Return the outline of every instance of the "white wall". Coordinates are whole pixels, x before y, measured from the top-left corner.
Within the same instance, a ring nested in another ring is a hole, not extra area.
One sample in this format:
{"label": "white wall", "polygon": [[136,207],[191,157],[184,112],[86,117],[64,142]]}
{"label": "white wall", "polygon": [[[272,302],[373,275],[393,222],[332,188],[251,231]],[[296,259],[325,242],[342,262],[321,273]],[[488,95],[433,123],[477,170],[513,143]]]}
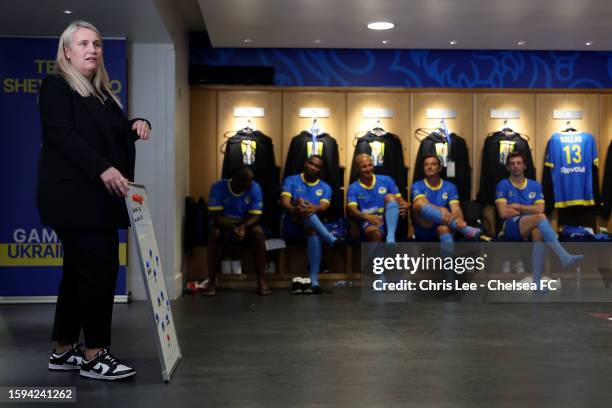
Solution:
{"label": "white wall", "polygon": [[[170,0],[155,0],[154,4],[167,32],[172,40],[172,44],[154,44],[132,43],[129,50],[129,108],[131,117],[145,117],[152,122],[153,131],[151,141],[137,143],[135,182],[146,185],[152,212],[158,245],[162,261],[169,295],[174,300],[182,294],[185,263],[183,258],[184,198],[188,193],[189,179],[189,97],[188,74],[188,35],[184,22]],[[134,299],[146,299],[133,239],[131,237],[129,247],[129,260],[127,286]]]}
{"label": "white wall", "polygon": [[[135,182],[146,185],[159,249],[163,265],[169,296],[174,299],[180,296],[182,285],[182,273],[180,265],[180,252],[176,252],[176,241],[181,242],[176,230],[180,228],[180,219],[177,220],[176,199],[175,118],[176,114],[175,103],[175,53],[173,44],[131,44],[129,52],[129,111],[131,117],[144,117],[152,122],[152,136],[148,142],[137,141]],[[135,299],[146,299],[133,238],[131,238],[129,247],[127,287]]]}

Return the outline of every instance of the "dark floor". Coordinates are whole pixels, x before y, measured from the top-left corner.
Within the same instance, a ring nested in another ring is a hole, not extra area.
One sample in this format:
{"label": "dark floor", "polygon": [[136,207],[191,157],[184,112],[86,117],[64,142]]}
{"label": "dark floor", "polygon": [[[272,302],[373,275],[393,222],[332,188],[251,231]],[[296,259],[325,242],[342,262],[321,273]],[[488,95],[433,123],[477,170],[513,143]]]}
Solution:
{"label": "dark floor", "polygon": [[338,289],[333,295],[292,297],[284,290],[276,290],[272,297],[262,298],[249,291],[222,291],[212,299],[187,294],[173,305],[183,359],[170,384],[163,384],[146,303],[140,302],[115,307],[113,352],[139,371],[134,379],[119,384],[82,379],[75,373],[48,372],[46,365],[51,345],[49,341],[54,305],[0,305],[0,386],[76,386],[78,406],[215,407],[276,407],[313,406],[412,407],[612,407],[612,322],[589,314],[612,312],[612,304],[505,304],[430,302],[383,304],[362,303],[359,289]]}

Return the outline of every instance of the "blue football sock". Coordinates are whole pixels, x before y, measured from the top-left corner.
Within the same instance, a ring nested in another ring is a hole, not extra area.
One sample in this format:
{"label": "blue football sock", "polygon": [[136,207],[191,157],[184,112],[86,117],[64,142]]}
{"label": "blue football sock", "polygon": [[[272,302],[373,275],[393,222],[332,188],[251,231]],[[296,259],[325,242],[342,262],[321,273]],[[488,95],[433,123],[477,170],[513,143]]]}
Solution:
{"label": "blue football sock", "polygon": [[386,243],[395,243],[395,236],[399,215],[399,204],[395,201],[389,201],[385,206],[385,220],[387,232],[386,239]]}
{"label": "blue football sock", "polygon": [[330,233],[324,225],[316,214],[313,214],[306,218],[306,225],[314,229],[327,245],[332,246],[336,239],[334,235]]}
{"label": "blue football sock", "polygon": [[546,249],[543,243],[539,242],[534,242],[534,246],[532,252],[533,276],[533,282],[536,283],[538,288],[540,288],[540,282],[543,271],[545,258],[545,251]]}
{"label": "blue football sock", "polygon": [[[439,236],[440,242],[441,251],[441,255],[443,258],[452,257],[454,253],[454,241],[451,233],[444,233]],[[445,270],[447,280],[454,281],[455,279],[455,274],[453,270]]]}
{"label": "blue football sock", "polygon": [[422,208],[420,212],[420,215],[427,220],[436,224],[441,224],[442,222],[442,212],[431,204],[427,204],[422,207]]}
{"label": "blue football sock", "polygon": [[322,247],[320,238],[316,235],[309,235],[307,238],[307,249],[309,264],[309,269],[311,281],[312,286],[318,286],[318,274],[320,267],[322,256]]}
{"label": "blue football sock", "polygon": [[564,267],[574,263],[582,259],[584,255],[572,255],[567,252],[562,246],[559,242],[557,237],[548,220],[542,220],[538,223],[538,227],[542,236],[543,240],[550,246],[560,259],[561,263]]}

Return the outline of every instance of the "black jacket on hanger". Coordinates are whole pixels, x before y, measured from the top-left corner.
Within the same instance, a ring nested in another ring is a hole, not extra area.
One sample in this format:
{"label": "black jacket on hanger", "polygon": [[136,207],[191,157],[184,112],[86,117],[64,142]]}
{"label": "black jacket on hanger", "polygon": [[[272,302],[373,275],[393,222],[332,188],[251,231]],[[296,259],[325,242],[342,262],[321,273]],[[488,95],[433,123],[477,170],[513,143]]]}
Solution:
{"label": "black jacket on hanger", "polygon": [[494,205],[495,197],[495,190],[498,182],[505,178],[509,177],[509,173],[506,168],[506,158],[508,153],[514,151],[520,152],[525,156],[526,164],[525,177],[536,180],[536,173],[532,157],[528,142],[517,133],[507,133],[503,131],[498,131],[488,136],[485,141],[483,148],[481,160],[480,185],[476,200],[484,205]]}
{"label": "black jacket on hanger", "polygon": [[601,195],[601,204],[600,213],[603,218],[608,219],[610,215],[610,211],[612,210],[612,140],[607,150],[605,166],[603,180],[603,185]]}
{"label": "black jacket on hanger", "polygon": [[264,200],[264,207],[262,215],[262,223],[272,230],[275,237],[279,232],[279,201],[280,189],[279,174],[275,161],[272,139],[260,131],[244,129],[227,139],[222,167],[222,179],[229,179],[233,177],[237,169],[244,165],[248,165],[254,171],[254,179],[261,187]]}
{"label": "black jacket on hanger", "polygon": [[[343,198],[340,188],[343,184],[342,176],[340,171],[339,162],[339,151],[337,141],[327,133],[322,133],[315,138],[318,145],[317,151],[313,151],[311,144],[311,154],[317,154],[323,157],[324,163],[319,178],[329,184],[332,190],[332,197],[329,214],[329,218],[334,219],[342,216],[344,207]],[[294,136],[291,141],[285,163],[285,168],[283,176],[283,180],[287,177],[292,175],[299,174],[303,171],[304,163],[309,156],[309,142],[313,142],[313,135],[307,131],[303,131],[298,135]]]}
{"label": "black jacket on hanger", "polygon": [[[378,136],[370,131],[363,136],[359,138],[355,147],[353,157],[365,153],[372,156],[374,143],[380,143],[381,148],[380,153],[378,158],[373,158],[375,174],[381,174],[390,176],[395,182],[404,199],[408,199],[407,186],[407,170],[404,164],[403,150],[401,141],[398,136],[388,132]],[[358,170],[355,165],[353,160],[351,165],[350,182],[351,183],[358,179]]]}
{"label": "black jacket on hanger", "polygon": [[[455,177],[447,177],[447,168],[443,167],[441,174],[442,178],[451,182],[457,186],[461,202],[471,200],[471,173],[467,145],[464,139],[455,133],[450,133],[450,153],[446,161],[451,161],[455,162]],[[423,167],[423,160],[426,155],[437,155],[436,145],[442,144],[448,145],[447,137],[437,132],[433,132],[421,141],[417,154],[413,175],[413,183],[425,178]]]}

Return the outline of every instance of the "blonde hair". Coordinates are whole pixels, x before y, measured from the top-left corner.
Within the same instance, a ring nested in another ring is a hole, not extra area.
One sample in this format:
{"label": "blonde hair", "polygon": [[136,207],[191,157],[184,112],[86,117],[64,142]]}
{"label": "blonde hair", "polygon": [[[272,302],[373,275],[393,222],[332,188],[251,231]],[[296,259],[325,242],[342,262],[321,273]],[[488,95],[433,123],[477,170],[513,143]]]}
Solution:
{"label": "blonde hair", "polygon": [[90,23],[83,21],[74,21],[66,28],[60,37],[56,59],[55,73],[61,75],[68,83],[73,90],[83,97],[87,97],[93,95],[102,101],[106,100],[105,91],[121,108],[122,106],[117,96],[112,92],[109,77],[104,65],[103,55],[100,55],[97,69],[90,81],[75,68],[66,57],[65,52],[71,45],[73,33],[79,28],[89,29],[97,34],[101,42],[101,36],[97,28]]}

